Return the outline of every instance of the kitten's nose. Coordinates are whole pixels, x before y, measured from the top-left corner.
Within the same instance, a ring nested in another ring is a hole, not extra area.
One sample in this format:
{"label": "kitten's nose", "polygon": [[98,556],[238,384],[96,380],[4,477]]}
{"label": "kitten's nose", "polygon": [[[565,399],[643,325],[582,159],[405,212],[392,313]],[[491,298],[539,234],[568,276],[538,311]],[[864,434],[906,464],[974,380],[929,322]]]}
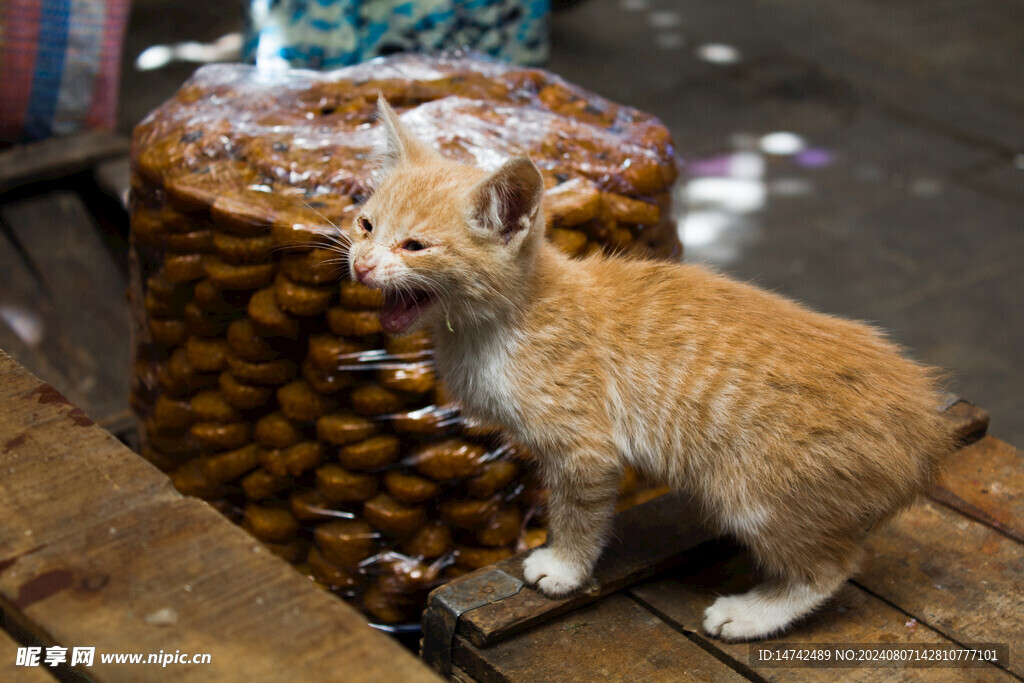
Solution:
{"label": "kitten's nose", "polygon": [[375,265],[369,265],[364,262],[357,261],[353,263],[353,269],[357,280],[364,284],[369,284],[366,281],[371,275],[375,269]]}

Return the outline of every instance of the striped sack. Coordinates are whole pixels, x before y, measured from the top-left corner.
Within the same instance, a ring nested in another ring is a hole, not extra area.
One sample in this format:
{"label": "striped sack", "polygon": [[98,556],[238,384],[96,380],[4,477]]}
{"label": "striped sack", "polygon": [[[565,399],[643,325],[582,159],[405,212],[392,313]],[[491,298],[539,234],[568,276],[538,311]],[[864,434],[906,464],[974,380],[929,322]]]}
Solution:
{"label": "striped sack", "polygon": [[0,0],[0,143],[23,142],[90,129],[113,129],[115,124],[122,39],[130,0]]}

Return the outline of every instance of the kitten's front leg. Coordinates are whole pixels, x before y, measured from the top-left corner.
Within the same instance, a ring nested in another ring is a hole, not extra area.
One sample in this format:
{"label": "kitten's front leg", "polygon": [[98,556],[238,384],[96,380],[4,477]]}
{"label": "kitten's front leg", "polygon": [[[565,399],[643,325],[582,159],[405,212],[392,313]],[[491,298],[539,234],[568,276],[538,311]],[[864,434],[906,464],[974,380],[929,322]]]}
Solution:
{"label": "kitten's front leg", "polygon": [[548,508],[549,526],[549,540],[545,546],[532,552],[524,561],[524,576],[527,582],[538,587],[542,592],[552,597],[560,597],[577,589],[587,581],[608,537],[617,494],[618,468],[594,466],[576,468],[572,470],[552,468],[546,472],[546,482],[549,488]]}

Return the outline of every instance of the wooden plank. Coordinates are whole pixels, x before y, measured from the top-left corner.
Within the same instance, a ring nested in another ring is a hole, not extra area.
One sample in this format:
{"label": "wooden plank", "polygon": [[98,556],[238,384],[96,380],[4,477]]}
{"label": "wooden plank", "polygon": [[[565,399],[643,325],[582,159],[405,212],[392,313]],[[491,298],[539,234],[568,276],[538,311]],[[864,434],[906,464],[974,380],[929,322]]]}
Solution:
{"label": "wooden plank", "polygon": [[961,449],[947,461],[942,479],[933,492],[932,498],[1003,533],[1024,544],[1024,453],[1008,444],[988,435],[975,444]]}
{"label": "wooden plank", "polygon": [[624,595],[617,594],[586,606],[483,650],[464,643],[455,649],[452,657],[460,667],[478,681],[623,681],[743,681],[743,677],[654,615]]}
{"label": "wooden plank", "polygon": [[0,352],[0,510],[0,608],[45,645],[96,646],[95,665],[81,670],[96,681],[164,679],[167,673],[158,666],[102,664],[100,653],[210,653],[212,663],[177,669],[191,680],[264,680],[270,672],[299,680],[436,680],[425,667],[390,638],[370,628],[359,613],[311,583],[202,501],[182,497],[172,488],[167,477],[121,445],[57,393]]}
{"label": "wooden plank", "polygon": [[972,443],[982,438],[987,432],[990,420],[989,414],[985,411],[964,399],[955,399],[943,412],[944,417],[948,420],[950,427],[958,442],[962,444]]}
{"label": "wooden plank", "polygon": [[[1024,640],[1024,546],[994,530],[930,500],[923,500],[869,540],[863,571],[855,579],[856,583],[953,640],[962,643],[1009,643],[1014,652]],[[1010,671],[1024,676],[1024,662],[1019,654],[1010,656]]]}
{"label": "wooden plank", "polygon": [[[755,583],[756,570],[747,552],[726,549],[723,553],[709,552],[713,561],[696,562],[676,570],[671,577],[654,581],[628,589],[631,595],[686,632],[697,634],[701,641],[741,665],[748,665],[751,645],[747,643],[728,643],[704,636],[701,627],[704,609],[719,595],[746,591]],[[758,642],[765,644],[860,644],[949,643],[947,638],[849,582],[821,609],[804,619],[783,635]],[[914,681],[1013,680],[1011,676],[991,665],[981,669],[946,669],[780,668],[758,667],[751,669],[766,680],[801,681]]]}
{"label": "wooden plank", "polygon": [[65,137],[58,137],[16,146],[0,152],[0,193],[18,186],[40,180],[54,180],[91,167],[100,161],[115,156],[128,154],[130,145],[128,139],[122,136],[103,132],[89,132]]}
{"label": "wooden plank", "polygon": [[18,648],[23,646],[14,640],[4,631],[0,631],[0,680],[30,683],[54,683],[55,679],[49,672],[50,668],[46,666],[38,666],[32,667],[16,665]]}
{"label": "wooden plank", "polygon": [[41,283],[14,243],[0,231],[0,347],[24,364],[62,388],[73,389],[74,385],[70,379],[74,356],[72,343],[57,333],[56,312],[45,295]]}
{"label": "wooden plank", "polygon": [[[526,586],[516,594],[497,602],[474,609],[462,615],[455,631],[478,647],[485,647],[521,631],[592,602],[630,584],[652,576],[684,561],[686,552],[708,539],[711,535],[699,525],[700,513],[684,496],[668,494],[616,515],[613,541],[604,552],[595,570],[593,582],[588,590],[560,599],[552,599]],[[455,582],[467,581],[494,569],[500,569],[522,580],[522,557],[514,557],[460,578]]]}
{"label": "wooden plank", "polygon": [[[120,270],[98,234],[92,218],[79,197],[71,192],[62,191],[4,206],[0,212],[40,282],[41,298],[54,312],[47,334],[58,337],[55,352],[65,353],[67,386],[61,383],[65,377],[44,377],[54,382],[94,419],[103,420],[127,409],[130,322],[126,297],[127,277]],[[44,368],[32,368],[42,373]]]}

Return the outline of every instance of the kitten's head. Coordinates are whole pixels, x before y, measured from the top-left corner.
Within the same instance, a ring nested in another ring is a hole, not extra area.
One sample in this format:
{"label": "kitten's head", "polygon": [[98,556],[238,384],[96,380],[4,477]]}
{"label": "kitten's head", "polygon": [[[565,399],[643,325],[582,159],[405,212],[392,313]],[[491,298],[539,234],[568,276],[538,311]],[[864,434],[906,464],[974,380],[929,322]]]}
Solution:
{"label": "kitten's head", "polygon": [[385,302],[379,314],[384,331],[393,334],[405,333],[446,317],[463,321],[504,315],[503,306],[516,300],[515,294],[521,291],[543,237],[544,222],[540,211],[544,182],[536,166],[526,157],[513,158],[492,173],[448,160],[419,140],[404,126],[383,98],[378,103],[384,136],[380,165],[375,176],[376,189],[349,228],[351,277],[370,287],[384,290]]}

